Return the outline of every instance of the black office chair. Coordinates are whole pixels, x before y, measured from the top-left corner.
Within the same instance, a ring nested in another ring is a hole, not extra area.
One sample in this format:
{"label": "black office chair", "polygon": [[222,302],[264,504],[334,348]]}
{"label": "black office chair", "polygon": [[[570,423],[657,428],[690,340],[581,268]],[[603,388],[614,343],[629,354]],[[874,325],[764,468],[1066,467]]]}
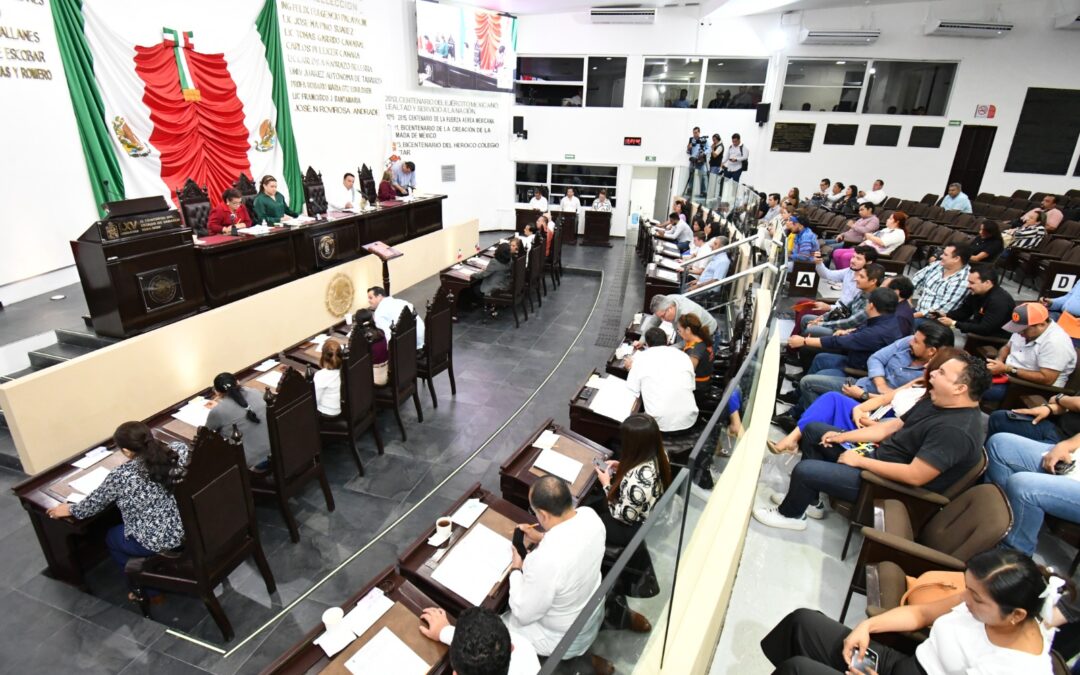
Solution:
{"label": "black office chair", "polygon": [[182,218],[186,227],[192,230],[196,236],[206,236],[208,232],[208,223],[211,207],[206,185],[201,187],[193,180],[189,178],[185,182],[182,188],[176,190]]}
{"label": "black office chair", "polygon": [[313,168],[309,166],[302,180],[303,187],[308,216],[315,217],[327,213],[328,209],[328,204],[324,185],[321,174],[316,172]]}

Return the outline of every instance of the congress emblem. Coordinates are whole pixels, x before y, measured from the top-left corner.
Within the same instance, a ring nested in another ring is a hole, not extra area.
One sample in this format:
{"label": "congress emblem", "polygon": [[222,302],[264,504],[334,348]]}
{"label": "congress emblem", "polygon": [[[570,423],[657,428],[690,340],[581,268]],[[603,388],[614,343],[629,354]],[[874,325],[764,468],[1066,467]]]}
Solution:
{"label": "congress emblem", "polygon": [[354,300],[355,290],[353,282],[347,275],[339,273],[332,277],[327,287],[325,303],[330,314],[336,317],[342,317],[351,310]]}
{"label": "congress emblem", "polygon": [[316,249],[321,260],[328,261],[334,258],[336,251],[336,239],[332,234],[328,234],[321,237],[317,240]]}
{"label": "congress emblem", "polygon": [[148,313],[183,302],[184,300],[179,272],[176,264],[148,271],[136,275],[145,308]]}

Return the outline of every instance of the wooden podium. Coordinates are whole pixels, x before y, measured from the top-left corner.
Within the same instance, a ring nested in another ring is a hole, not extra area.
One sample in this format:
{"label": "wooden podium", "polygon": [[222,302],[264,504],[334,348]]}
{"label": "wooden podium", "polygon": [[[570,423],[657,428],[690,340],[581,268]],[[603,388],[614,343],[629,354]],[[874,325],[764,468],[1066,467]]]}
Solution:
{"label": "wooden podium", "polygon": [[585,210],[583,238],[579,244],[587,246],[600,246],[611,247],[610,238],[611,219],[612,213],[609,211],[604,212],[591,210]]}
{"label": "wooden podium", "polygon": [[391,295],[390,284],[390,278],[388,266],[388,262],[393,259],[404,256],[404,254],[380,241],[372,242],[361,247],[366,251],[378,257],[382,261],[383,281],[383,287],[387,295]]}
{"label": "wooden podium", "polygon": [[109,215],[91,226],[71,245],[94,329],[99,335],[122,338],[131,336],[197,312],[204,302],[203,282],[195,253],[191,230],[183,226],[180,215],[160,196],[109,203],[105,206]]}
{"label": "wooden podium", "polygon": [[576,245],[578,237],[578,220],[576,212],[552,211],[552,217],[558,222],[562,229],[562,241],[564,245],[567,244]]}

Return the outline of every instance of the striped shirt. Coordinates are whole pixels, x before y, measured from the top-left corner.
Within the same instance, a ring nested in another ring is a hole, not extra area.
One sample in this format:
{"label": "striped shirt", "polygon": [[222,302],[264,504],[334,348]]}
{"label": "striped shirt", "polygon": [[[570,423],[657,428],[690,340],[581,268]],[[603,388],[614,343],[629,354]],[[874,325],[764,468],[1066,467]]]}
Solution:
{"label": "striped shirt", "polygon": [[911,278],[919,295],[915,310],[924,314],[934,310],[944,313],[951,311],[957,307],[968,293],[967,280],[970,270],[967,265],[950,275],[946,277],[941,262],[936,262],[923,268]]}

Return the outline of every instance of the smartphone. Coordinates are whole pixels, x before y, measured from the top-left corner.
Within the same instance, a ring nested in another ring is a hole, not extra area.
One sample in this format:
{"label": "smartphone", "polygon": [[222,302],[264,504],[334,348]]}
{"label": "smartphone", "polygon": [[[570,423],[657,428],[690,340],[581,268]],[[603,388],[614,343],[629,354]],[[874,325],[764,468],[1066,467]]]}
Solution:
{"label": "smartphone", "polygon": [[854,648],[851,663],[851,669],[857,672],[863,673],[867,673],[871,670],[877,671],[878,665],[878,655],[874,650],[867,648],[865,652],[864,657],[860,659],[858,653],[858,649]]}
{"label": "smartphone", "polygon": [[594,457],[592,462],[594,466],[602,471],[606,472],[610,472],[608,467],[606,463],[602,460]]}
{"label": "smartphone", "polygon": [[523,559],[527,554],[527,550],[524,541],[524,532],[519,528],[515,528],[513,533],[512,544],[519,554]]}
{"label": "smartphone", "polygon": [[1008,409],[1005,414],[1008,420],[1019,420],[1028,421],[1034,418],[1030,416],[1020,414]]}

